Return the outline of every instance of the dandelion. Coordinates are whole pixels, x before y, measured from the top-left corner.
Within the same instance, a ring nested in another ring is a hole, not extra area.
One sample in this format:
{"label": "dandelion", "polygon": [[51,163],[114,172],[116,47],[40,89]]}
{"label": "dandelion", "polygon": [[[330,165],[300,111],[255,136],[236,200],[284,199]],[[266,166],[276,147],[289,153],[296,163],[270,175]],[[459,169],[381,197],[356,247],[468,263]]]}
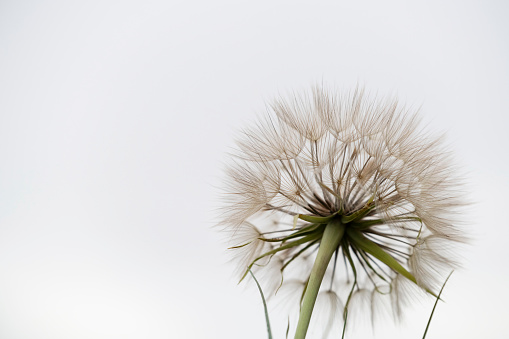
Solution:
{"label": "dandelion", "polygon": [[228,168],[222,225],[231,233],[232,249],[236,254],[242,279],[252,270],[266,273],[262,277],[274,292],[287,285],[299,294],[290,293],[300,310],[294,338],[305,338],[317,298],[331,309],[325,313],[324,337],[335,322],[355,313],[369,315],[370,321],[387,313],[399,318],[407,304],[418,294],[437,295],[445,276],[457,265],[451,249],[465,238],[457,227],[455,218],[463,204],[461,197],[460,184],[450,163],[450,156],[443,147],[441,138],[434,138],[420,128],[418,117],[394,100],[371,99],[361,88],[342,96],[315,86],[310,93],[274,100],[269,108],[269,114],[254,126],[243,130]]}

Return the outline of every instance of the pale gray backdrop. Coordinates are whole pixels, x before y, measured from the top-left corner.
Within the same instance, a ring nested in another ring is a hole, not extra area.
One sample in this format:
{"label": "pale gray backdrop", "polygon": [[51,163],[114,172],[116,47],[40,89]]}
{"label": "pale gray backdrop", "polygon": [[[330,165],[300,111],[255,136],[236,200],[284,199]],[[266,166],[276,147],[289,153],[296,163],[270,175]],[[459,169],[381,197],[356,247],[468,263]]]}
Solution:
{"label": "pale gray backdrop", "polygon": [[[262,304],[251,280],[238,287],[222,236],[213,230],[222,167],[236,131],[264,111],[264,102],[277,94],[323,82],[347,89],[360,84],[384,94],[394,94],[420,110],[431,131],[445,131],[470,185],[465,198],[475,202],[466,218],[474,241],[464,254],[465,268],[451,277],[427,338],[509,338],[507,272],[509,228],[507,209],[508,182],[509,32],[509,4],[503,0],[449,1],[19,1],[0,0],[0,338],[12,339],[125,338],[266,338]],[[375,338],[421,338],[433,302],[423,302],[408,312],[408,321],[399,327],[388,325],[376,329]],[[285,316],[272,313],[276,338],[284,338]],[[349,338],[370,338],[370,329],[358,329]]]}

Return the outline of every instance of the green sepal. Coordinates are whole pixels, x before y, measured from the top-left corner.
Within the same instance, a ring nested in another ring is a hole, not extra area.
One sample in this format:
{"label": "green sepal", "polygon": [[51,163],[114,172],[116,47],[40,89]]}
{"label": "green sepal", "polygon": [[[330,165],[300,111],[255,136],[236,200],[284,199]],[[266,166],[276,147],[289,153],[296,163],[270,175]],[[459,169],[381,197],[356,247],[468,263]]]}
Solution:
{"label": "green sepal", "polygon": [[352,227],[358,230],[364,230],[373,226],[385,224],[386,222],[385,220],[381,219],[371,219],[373,220],[369,220],[359,221],[351,223],[351,227]]}
{"label": "green sepal", "polygon": [[[389,254],[381,248],[378,245],[367,238],[359,231],[351,228],[347,228],[347,233],[352,243],[360,249],[370,254],[388,266],[393,270],[398,273],[402,275],[417,285],[416,278],[409,272],[395,259]],[[426,290],[427,292],[436,297],[437,297],[434,293],[427,289]]]}
{"label": "green sepal", "polygon": [[284,241],[295,238],[301,236],[303,236],[317,232],[321,234],[323,233],[323,229],[324,229],[326,225],[322,224],[313,224],[303,228],[296,232],[291,234],[284,238]]}
{"label": "green sepal", "polygon": [[266,242],[282,242],[298,237],[307,235],[315,232],[320,226],[325,227],[325,225],[315,224],[311,224],[287,236],[275,238],[257,238],[259,239]]}
{"label": "green sepal", "polygon": [[370,212],[375,208],[374,204],[370,202],[371,203],[366,204],[363,208],[348,215],[342,216],[341,221],[341,222],[345,224],[362,218]]}
{"label": "green sepal", "polygon": [[331,215],[326,217],[311,216],[302,214],[299,214],[298,217],[300,219],[308,222],[320,224],[326,224],[330,221],[335,217],[337,213],[335,213]]}
{"label": "green sepal", "polygon": [[241,248],[248,245],[252,243],[252,241],[250,241],[246,243],[241,245],[229,247],[228,249],[236,249]]}
{"label": "green sepal", "polygon": [[313,241],[321,237],[323,235],[320,233],[312,233],[302,238],[292,242],[288,243],[287,243],[260,256],[255,259],[248,267],[246,271],[238,283],[242,282],[242,281],[249,272],[253,265],[259,260],[267,256],[272,255],[278,252],[289,249],[296,246],[303,244],[310,241]]}
{"label": "green sepal", "polygon": [[[372,272],[376,274],[379,278],[387,283],[389,283],[385,277],[384,277],[370,264],[369,259],[364,251],[360,251],[362,252],[359,252],[360,257],[362,257],[365,263],[372,271]],[[378,287],[376,285],[375,287],[378,291]]]}
{"label": "green sepal", "polygon": [[280,270],[281,274],[281,280],[280,284],[275,293],[277,293],[282,286],[284,279],[283,272],[286,267],[294,260],[297,258],[305,251],[309,248],[317,243],[318,239],[313,241],[312,241],[303,248],[298,252],[289,260],[284,264]]}

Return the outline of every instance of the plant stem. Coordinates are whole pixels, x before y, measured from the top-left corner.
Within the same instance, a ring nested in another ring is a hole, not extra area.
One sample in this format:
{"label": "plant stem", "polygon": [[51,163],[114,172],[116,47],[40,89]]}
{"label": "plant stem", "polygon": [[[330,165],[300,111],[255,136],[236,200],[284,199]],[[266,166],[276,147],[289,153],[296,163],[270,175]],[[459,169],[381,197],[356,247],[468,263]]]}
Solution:
{"label": "plant stem", "polygon": [[304,339],[306,336],[315,302],[319,291],[322,280],[332,256],[337,249],[343,236],[345,229],[344,225],[339,220],[335,219],[328,223],[324,231],[319,248],[310,276],[302,302],[299,319],[295,336],[295,339]]}

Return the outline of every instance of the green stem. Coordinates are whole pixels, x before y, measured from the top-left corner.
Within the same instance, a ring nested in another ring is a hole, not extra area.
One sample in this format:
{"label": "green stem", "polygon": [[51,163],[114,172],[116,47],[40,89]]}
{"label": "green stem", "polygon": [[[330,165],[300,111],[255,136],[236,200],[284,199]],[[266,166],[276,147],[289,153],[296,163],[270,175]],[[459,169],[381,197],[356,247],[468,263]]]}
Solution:
{"label": "green stem", "polygon": [[296,332],[295,339],[304,339],[306,336],[315,302],[319,291],[322,280],[332,256],[337,249],[343,236],[345,229],[344,225],[338,220],[334,219],[328,223],[323,234],[320,245],[310,276],[302,302],[299,319]]}

